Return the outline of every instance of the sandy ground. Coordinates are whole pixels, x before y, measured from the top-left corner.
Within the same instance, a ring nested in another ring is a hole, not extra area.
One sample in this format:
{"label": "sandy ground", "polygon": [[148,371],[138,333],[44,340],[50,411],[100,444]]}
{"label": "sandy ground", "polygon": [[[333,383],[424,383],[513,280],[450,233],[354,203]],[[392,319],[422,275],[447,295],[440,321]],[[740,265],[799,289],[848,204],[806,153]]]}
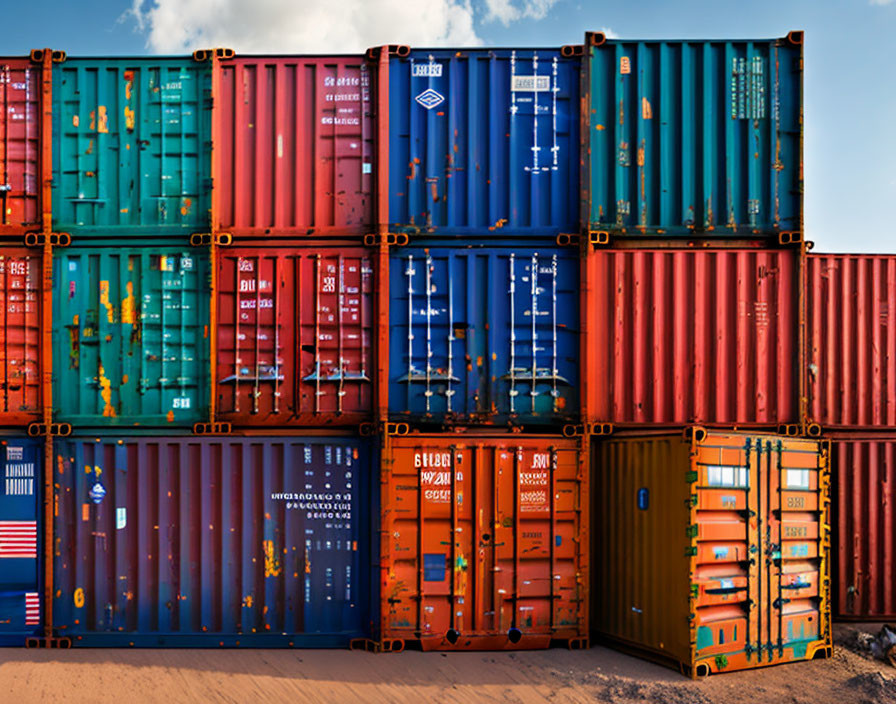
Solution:
{"label": "sandy ground", "polygon": [[516,653],[430,653],[372,654],[346,651],[200,650],[72,650],[66,651],[0,650],[0,701],[4,704],[39,702],[113,702],[117,704],[193,702],[402,702],[589,702],[685,704],[757,704],[761,702],[796,704],[896,704],[896,668],[876,661],[855,645],[858,627],[839,625],[834,632],[838,646],[832,659],[712,676],[702,681],[689,681],[673,671],[598,646],[588,651],[554,650]]}

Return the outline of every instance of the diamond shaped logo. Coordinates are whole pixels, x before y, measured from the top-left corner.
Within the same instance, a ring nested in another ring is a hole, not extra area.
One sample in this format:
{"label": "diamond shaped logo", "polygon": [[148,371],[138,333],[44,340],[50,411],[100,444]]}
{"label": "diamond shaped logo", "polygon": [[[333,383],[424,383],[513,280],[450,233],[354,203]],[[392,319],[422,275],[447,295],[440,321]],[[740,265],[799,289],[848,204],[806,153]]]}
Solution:
{"label": "diamond shaped logo", "polygon": [[445,100],[444,96],[433,89],[429,88],[414,98],[421,106],[428,110],[429,110],[441,104]]}

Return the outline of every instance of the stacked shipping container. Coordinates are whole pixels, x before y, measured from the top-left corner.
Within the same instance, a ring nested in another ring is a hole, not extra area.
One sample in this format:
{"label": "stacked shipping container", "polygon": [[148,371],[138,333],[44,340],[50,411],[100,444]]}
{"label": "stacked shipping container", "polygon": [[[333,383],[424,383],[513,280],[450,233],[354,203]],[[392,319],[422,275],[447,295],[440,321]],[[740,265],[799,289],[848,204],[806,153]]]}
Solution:
{"label": "stacked shipping container", "polygon": [[[0,557],[12,560],[3,608],[13,641],[30,635],[94,645],[335,645],[366,641],[390,650],[415,641],[425,649],[525,648],[588,643],[590,566],[595,565],[595,632],[656,657],[656,644],[642,631],[620,630],[612,595],[634,593],[612,556],[645,546],[641,523],[681,502],[634,479],[657,465],[659,435],[699,424],[713,430],[690,448],[720,456],[698,464],[687,529],[697,531],[696,558],[675,564],[698,590],[669,632],[690,647],[665,653],[693,675],[827,653],[825,446],[769,435],[834,429],[837,613],[846,616],[893,614],[888,512],[859,510],[851,496],[887,497],[891,435],[887,363],[866,354],[887,349],[886,304],[892,289],[888,258],[807,256],[802,240],[802,34],[777,40],[724,42],[626,42],[588,33],[584,48],[500,50],[373,49],[365,56],[235,56],[228,49],[170,58],[76,58],[48,50],[0,62],[1,238],[3,426],[47,437],[47,443],[7,435]],[[816,543],[784,560],[769,553],[766,576],[742,573],[741,561],[699,557],[716,537],[765,549],[726,514],[764,499],[763,521]],[[751,590],[774,588],[799,598],[800,609],[774,607],[777,624],[753,625]],[[593,516],[599,531],[591,559],[591,499],[620,495]],[[774,453],[811,464],[770,466]],[[649,479],[661,488],[676,472],[670,468]],[[772,490],[786,493],[787,506],[772,505]],[[617,439],[591,441],[589,434],[615,432]],[[840,328],[856,348],[837,344]]]}
{"label": "stacked shipping container", "polygon": [[896,444],[896,369],[896,334],[889,319],[891,310],[896,310],[896,257],[889,255],[851,255],[813,254],[807,258],[807,335],[805,356],[809,421],[819,425],[832,444],[832,468],[835,499],[833,505],[835,545],[834,613],[841,618],[877,621],[896,615],[896,580],[894,574],[893,474],[896,469],[893,449]]}
{"label": "stacked shipping container", "polygon": [[[616,434],[596,441],[593,483],[595,557],[593,627],[599,638],[674,665],[691,677],[830,654],[826,576],[827,552],[826,453],[817,442],[789,440],[779,435],[737,433],[737,427],[798,434],[801,420],[802,276],[802,35],[796,32],[781,40],[720,42],[610,40],[598,33],[587,35],[583,79],[583,224],[587,235],[582,284],[583,386],[586,427]],[[643,575],[632,553],[647,559],[651,576]],[[748,509],[757,518],[746,523],[740,514]],[[765,555],[750,567],[747,555]],[[684,430],[687,443],[674,430]]]}
{"label": "stacked shipping container", "polygon": [[578,353],[578,262],[574,250],[556,245],[557,235],[578,231],[579,58],[566,49],[486,50],[440,50],[385,47],[370,54],[378,59],[378,118],[388,117],[388,137],[377,147],[381,166],[389,164],[378,199],[378,232],[407,245],[391,248],[382,258],[388,297],[380,316],[381,422],[387,423],[382,443],[381,646],[391,650],[415,640],[425,649],[496,649],[545,647],[558,640],[574,647],[588,643],[587,441],[562,437],[561,427],[580,421]]}

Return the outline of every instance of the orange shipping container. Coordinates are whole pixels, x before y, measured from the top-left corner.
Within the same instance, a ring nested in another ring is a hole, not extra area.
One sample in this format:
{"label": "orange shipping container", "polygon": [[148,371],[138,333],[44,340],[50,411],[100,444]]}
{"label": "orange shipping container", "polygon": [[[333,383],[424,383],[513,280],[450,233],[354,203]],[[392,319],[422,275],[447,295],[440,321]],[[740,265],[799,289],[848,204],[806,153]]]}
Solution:
{"label": "orange shipping container", "polygon": [[826,443],[809,439],[688,428],[684,435],[645,435],[599,440],[594,449],[595,580],[594,629],[598,636],[620,647],[673,666],[693,677],[831,655],[829,600],[828,452]]}
{"label": "orange shipping container", "polygon": [[548,647],[554,641],[562,641],[571,647],[587,647],[588,562],[587,445],[582,440],[554,437],[510,436],[503,438],[440,436],[387,437],[383,454],[382,523],[382,646],[392,650],[403,648],[406,641],[419,641],[424,650],[527,649]]}

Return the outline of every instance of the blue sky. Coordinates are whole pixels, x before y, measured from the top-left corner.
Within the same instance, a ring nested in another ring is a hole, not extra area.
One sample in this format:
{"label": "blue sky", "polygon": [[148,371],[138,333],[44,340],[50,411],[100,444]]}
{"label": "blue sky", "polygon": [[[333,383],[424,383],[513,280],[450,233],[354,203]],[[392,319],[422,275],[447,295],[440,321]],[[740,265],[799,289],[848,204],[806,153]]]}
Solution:
{"label": "blue sky", "polygon": [[567,0],[340,0],[144,0],[138,14],[130,12],[131,2],[116,0],[11,1],[4,3],[0,54],[17,55],[45,45],[73,54],[143,54],[212,43],[255,51],[270,46],[270,51],[309,51],[354,52],[367,45],[390,42],[421,45],[478,43],[508,46],[549,46],[580,42],[585,30],[609,29],[621,38],[741,38],[782,36],[792,29],[805,29],[805,209],[807,236],[816,242],[816,251],[896,251],[896,220],[889,209],[896,204],[896,13],[896,0],[739,0],[631,0],[614,2]]}

